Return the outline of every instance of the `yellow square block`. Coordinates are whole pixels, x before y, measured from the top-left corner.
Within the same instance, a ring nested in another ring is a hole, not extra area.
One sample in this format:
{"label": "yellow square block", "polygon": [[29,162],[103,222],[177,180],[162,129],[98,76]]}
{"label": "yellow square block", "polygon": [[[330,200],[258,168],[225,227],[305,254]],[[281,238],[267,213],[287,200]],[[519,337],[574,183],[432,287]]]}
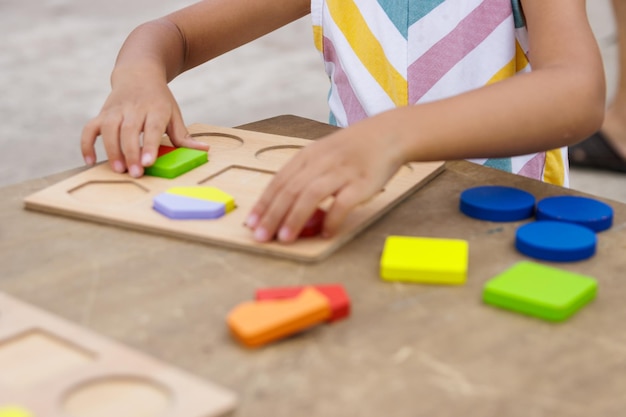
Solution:
{"label": "yellow square block", "polygon": [[235,208],[235,202],[233,197],[227,193],[215,187],[205,186],[181,186],[177,187],[173,187],[167,190],[168,193],[193,198],[222,203],[225,205],[225,212],[227,213],[231,211]]}
{"label": "yellow square block", "polygon": [[399,236],[389,236],[386,240],[380,263],[380,275],[383,280],[437,284],[462,284],[466,282],[468,263],[468,242],[464,240]]}

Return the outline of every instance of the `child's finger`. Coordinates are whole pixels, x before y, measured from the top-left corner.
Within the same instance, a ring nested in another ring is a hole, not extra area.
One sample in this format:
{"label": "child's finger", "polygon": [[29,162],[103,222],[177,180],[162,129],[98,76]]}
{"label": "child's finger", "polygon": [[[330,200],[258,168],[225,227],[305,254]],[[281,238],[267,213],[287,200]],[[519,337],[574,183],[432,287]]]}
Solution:
{"label": "child's finger", "polygon": [[101,133],[103,144],[109,160],[109,164],[114,172],[122,173],[126,171],[126,166],[122,152],[120,148],[119,135],[122,116],[120,115],[105,116],[101,129]]}
{"label": "child's finger", "polygon": [[282,242],[292,242],[297,239],[304,226],[322,201],[328,197],[334,194],[345,185],[345,179],[335,174],[329,174],[320,176],[309,183],[295,199],[284,220],[280,225],[277,234],[278,240]]}
{"label": "child's finger", "polygon": [[151,166],[155,161],[157,157],[159,147],[161,143],[161,139],[167,128],[169,115],[162,115],[153,113],[149,113],[146,118],[143,129],[143,147],[141,153],[141,166],[146,167]]}
{"label": "child's finger", "polygon": [[260,204],[255,205],[256,212],[259,216],[258,224],[253,227],[255,240],[262,242],[272,240],[278,231],[278,227],[282,224],[284,219],[306,187],[307,182],[306,178],[307,176],[306,172],[303,172],[284,181],[285,176],[281,174],[275,178],[274,186],[271,190],[267,190],[262,197]]}
{"label": "child's finger", "polygon": [[175,146],[209,151],[209,146],[208,144],[194,139],[189,133],[185,125],[179,110],[176,108],[172,114],[172,118],[168,126],[167,132],[170,137],[170,139]]}
{"label": "child's finger", "polygon": [[371,195],[370,191],[365,187],[360,187],[356,184],[351,184],[343,188],[337,193],[331,206],[326,213],[322,234],[323,237],[330,237],[335,235],[340,226],[345,220],[348,214],[357,206],[368,199]]}
{"label": "child's finger", "polygon": [[180,146],[193,149],[208,151],[210,147],[209,144],[199,141],[195,139],[190,135],[188,134],[185,138],[180,141],[179,140]]}
{"label": "child's finger", "polygon": [[271,205],[263,214],[257,225],[253,230],[253,238],[259,242],[266,242],[272,240],[276,235],[278,227],[287,212],[287,207],[278,205]]}
{"label": "child's finger", "polygon": [[276,235],[279,226],[288,212],[291,202],[287,202],[294,198],[294,194],[289,194],[281,193],[271,202],[265,211],[260,214],[260,218],[257,225],[253,228],[253,235],[254,239],[260,242],[266,242],[272,240]]}
{"label": "child's finger", "polygon": [[[247,218],[245,224],[252,229],[256,229],[258,227],[261,220],[269,209],[276,197],[286,184],[289,181],[293,179],[297,172],[302,172],[302,165],[300,162],[301,159],[299,153],[281,169],[272,179],[259,198],[254,205]],[[264,233],[262,231],[257,232],[261,237]]]}
{"label": "child's finger", "polygon": [[81,148],[81,152],[83,156],[84,160],[87,165],[94,165],[97,159],[94,147],[95,142],[100,134],[100,127],[101,123],[100,116],[89,121],[84,127],[81,136],[80,142]]}
{"label": "child's finger", "polygon": [[140,136],[142,128],[144,124],[144,120],[140,119],[133,115],[127,114],[124,118],[120,127],[120,146],[125,158],[125,162],[129,173],[132,177],[137,178],[143,176],[143,168],[140,162],[140,155],[141,151],[140,146]]}

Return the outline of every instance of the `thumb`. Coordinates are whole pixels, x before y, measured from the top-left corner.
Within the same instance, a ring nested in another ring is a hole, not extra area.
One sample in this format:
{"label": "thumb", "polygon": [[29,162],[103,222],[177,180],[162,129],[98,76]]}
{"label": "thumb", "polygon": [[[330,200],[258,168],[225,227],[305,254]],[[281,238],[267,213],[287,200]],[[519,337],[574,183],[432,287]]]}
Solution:
{"label": "thumb", "polygon": [[173,116],[167,128],[167,133],[172,143],[176,146],[208,151],[209,145],[203,142],[197,140],[192,137],[185,125],[179,111],[176,111]]}

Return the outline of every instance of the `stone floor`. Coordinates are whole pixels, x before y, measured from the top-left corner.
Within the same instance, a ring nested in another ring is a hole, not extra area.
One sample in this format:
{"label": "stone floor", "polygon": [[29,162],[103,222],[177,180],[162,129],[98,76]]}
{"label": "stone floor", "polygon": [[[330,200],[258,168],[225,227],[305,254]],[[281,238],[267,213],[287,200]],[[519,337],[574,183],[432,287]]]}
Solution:
{"label": "stone floor", "polygon": [[[4,41],[0,43],[0,114],[3,124],[0,145],[4,149],[0,166],[0,186],[15,183],[83,165],[79,150],[79,136],[85,122],[97,114],[109,91],[108,79],[117,52],[127,34],[137,25],[194,2],[190,0],[31,0],[23,2],[0,0],[0,18]],[[309,18],[304,18],[276,32],[189,72],[173,82],[171,86],[180,104],[186,123],[200,122],[225,126],[232,126],[281,114],[293,114],[322,121],[327,121],[326,95],[328,86],[320,58],[313,46]],[[614,36],[614,26],[608,0],[588,1],[589,15],[605,58],[609,93],[614,90],[617,57]],[[576,170],[572,172],[572,188],[626,202],[625,175]]]}

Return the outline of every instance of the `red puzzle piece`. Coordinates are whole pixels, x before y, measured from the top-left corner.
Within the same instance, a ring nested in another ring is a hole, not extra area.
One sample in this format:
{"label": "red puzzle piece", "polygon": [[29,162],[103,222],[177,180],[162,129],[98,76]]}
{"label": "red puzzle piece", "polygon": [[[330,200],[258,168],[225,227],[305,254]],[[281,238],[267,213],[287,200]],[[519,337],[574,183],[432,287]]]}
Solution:
{"label": "red puzzle piece", "polygon": [[313,214],[310,219],[306,222],[299,236],[300,237],[310,237],[318,235],[321,233],[326,213],[324,210],[318,208]]}
{"label": "red puzzle piece", "polygon": [[312,287],[307,287],[296,297],[284,299],[245,302],[234,308],[228,315],[227,323],[233,334],[244,344],[250,347],[260,346],[265,344],[302,331],[326,320],[331,314],[330,304],[326,296]]}
{"label": "red puzzle piece", "polygon": [[[347,293],[341,284],[331,284],[329,285],[314,285],[313,287],[325,296],[328,300],[331,310],[331,315],[327,321],[329,323],[346,318],[350,313],[350,300]],[[255,300],[273,300],[291,298],[298,296],[307,286],[299,287],[281,287],[260,289],[255,292]]]}
{"label": "red puzzle piece", "polygon": [[157,157],[157,158],[162,156],[177,149],[177,148],[169,146],[161,145],[158,150]]}

